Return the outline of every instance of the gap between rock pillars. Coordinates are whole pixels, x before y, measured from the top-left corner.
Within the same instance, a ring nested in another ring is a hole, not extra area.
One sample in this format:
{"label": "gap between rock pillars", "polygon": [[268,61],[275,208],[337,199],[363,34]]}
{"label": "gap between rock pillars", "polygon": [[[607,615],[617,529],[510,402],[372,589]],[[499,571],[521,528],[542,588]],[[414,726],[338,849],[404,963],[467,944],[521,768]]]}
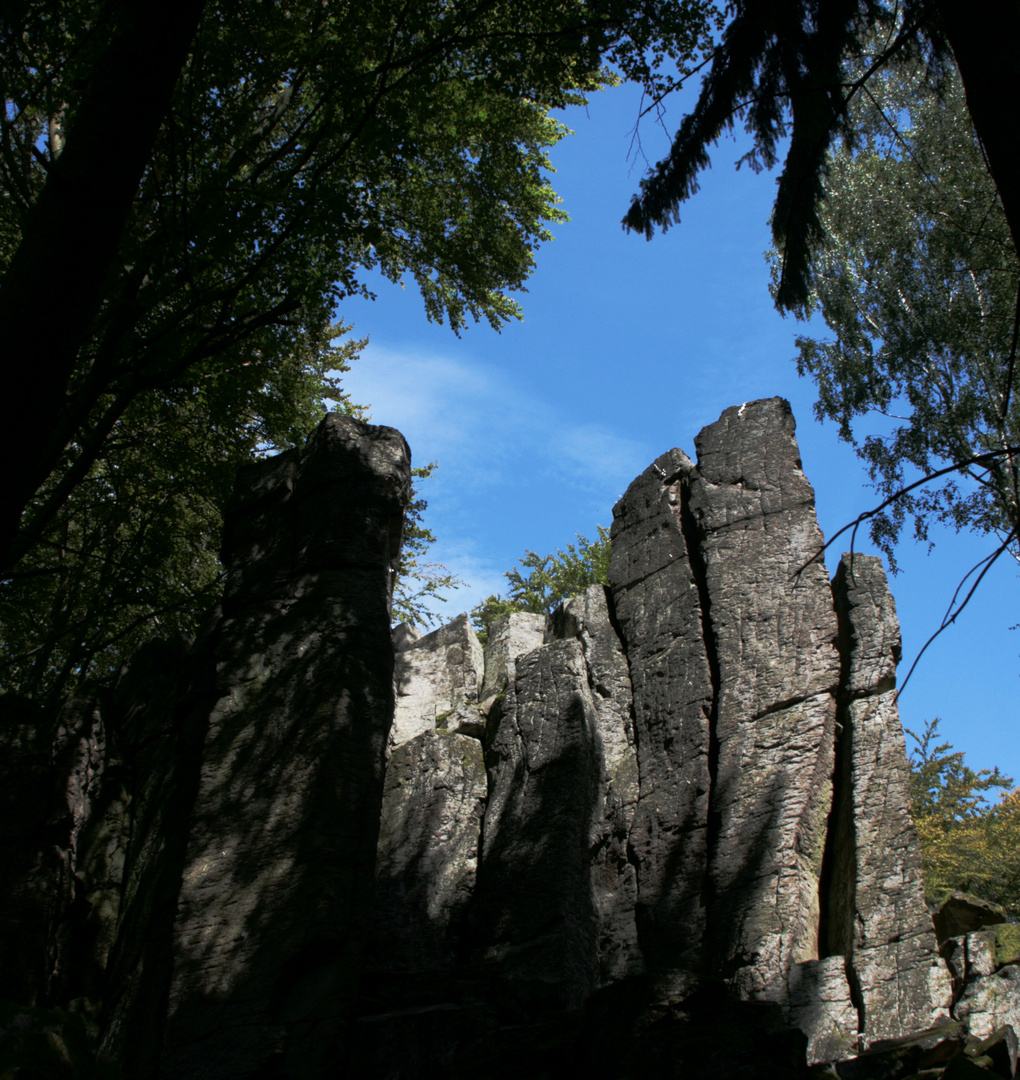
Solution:
{"label": "gap between rock pillars", "polygon": [[[717,786],[720,755],[720,748],[717,724],[721,676],[717,644],[712,622],[711,601],[708,586],[706,565],[700,542],[700,532],[689,502],[691,475],[685,472],[680,480],[679,519],[699,600],[704,644],[710,675],[712,699],[708,715],[708,772],[706,854],[702,891],[702,903],[706,913],[704,945],[711,940],[710,926],[716,886],[711,873],[720,836],[722,820],[720,811],[714,808],[714,794]],[[704,957],[703,965],[707,970],[708,958]]]}
{"label": "gap between rock pillars", "polygon": [[835,756],[833,774],[833,798],[828,823],[820,886],[819,957],[842,956],[851,1001],[857,1014],[859,1034],[865,1031],[866,1013],[863,993],[853,960],[854,918],[854,885],[856,874],[856,827],[854,822],[852,789],[853,729],[849,715],[849,689],[853,641],[844,597],[834,588],[833,599],[838,625],[837,647],[841,666],[837,698]]}

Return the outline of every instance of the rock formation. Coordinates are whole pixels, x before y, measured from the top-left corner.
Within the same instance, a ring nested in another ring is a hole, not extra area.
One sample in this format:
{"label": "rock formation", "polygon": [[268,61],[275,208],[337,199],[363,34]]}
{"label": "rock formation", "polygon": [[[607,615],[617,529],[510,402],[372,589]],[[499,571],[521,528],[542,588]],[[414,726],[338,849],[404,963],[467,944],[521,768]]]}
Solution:
{"label": "rock formation", "polygon": [[[225,599],[198,640],[155,643],[139,654],[108,701],[75,703],[49,753],[20,713],[4,728],[9,761],[38,785],[41,829],[16,834],[3,878],[5,955],[25,970],[15,987],[26,1005],[102,999],[97,1024],[105,1052],[132,1077],[251,1080],[291,1077],[551,1077],[579,1068],[597,1080],[645,1076],[804,1077],[807,1061],[833,1061],[948,1019],[953,990],[926,910],[907,792],[908,766],[893,693],[899,642],[894,606],[878,559],[844,556],[831,587],[788,404],[776,398],[729,409],[697,438],[698,463],[671,449],[637,478],[614,509],[609,589],[596,585],[549,616],[510,614],[494,624],[484,653],[466,616],[426,636],[388,625],[388,601],[409,477],[408,449],[396,432],[330,416],[304,447],[245,470],[227,523]],[[977,979],[994,976],[1000,1004],[1015,976],[976,929],[950,949],[958,1015],[996,1019],[1005,1010],[980,998]]]}
{"label": "rock formation", "polygon": [[[725,984],[735,1000],[774,1003],[807,1037],[812,1060],[847,1056],[861,1045],[926,1027],[949,1009],[950,987],[923,900],[919,855],[909,812],[907,761],[893,695],[899,641],[894,607],[877,559],[844,557],[832,588],[825,574],[810,485],[801,470],[789,408],[775,399],[729,410],[697,439],[698,466],[676,449],[662,456],[633,483],[614,511],[611,592],[591,589],[541,626],[535,616],[505,616],[486,651],[483,700],[505,686],[504,697],[489,709],[484,743],[489,782],[465,930],[446,955],[462,955],[503,979],[540,984],[562,1004],[577,1004],[628,975],[654,975],[652,999],[682,1001],[697,984]],[[442,630],[407,647],[400,664],[431,670],[447,639]],[[389,802],[434,797],[427,788],[388,787]],[[444,689],[442,707],[456,716],[453,697]],[[423,918],[409,903],[408,926]],[[451,739],[440,730],[417,739]]]}

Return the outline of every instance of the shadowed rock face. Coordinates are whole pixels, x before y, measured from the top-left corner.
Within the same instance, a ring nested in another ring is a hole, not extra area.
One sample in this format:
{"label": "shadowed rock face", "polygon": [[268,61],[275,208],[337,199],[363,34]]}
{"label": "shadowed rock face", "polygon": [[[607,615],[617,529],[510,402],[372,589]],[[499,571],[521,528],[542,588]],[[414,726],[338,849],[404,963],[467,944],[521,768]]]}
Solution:
{"label": "shadowed rock face", "polygon": [[479,739],[451,732],[426,731],[395,749],[387,766],[376,867],[373,931],[369,954],[371,968],[391,972],[442,971],[464,962],[466,910],[475,890],[482,818],[486,799],[486,773]]}
{"label": "shadowed rock face", "polygon": [[639,780],[639,797],[629,839],[635,858],[638,886],[637,917],[645,957],[651,967],[698,971],[706,925],[704,899],[711,771],[711,731],[716,675],[705,639],[703,581],[697,548],[691,549],[686,536],[692,525],[685,508],[694,466],[680,450],[672,450],[658,458],[631,486],[614,509],[610,576],[616,618],[627,655],[633,688],[633,711]]}
{"label": "shadowed rock face", "polygon": [[173,972],[161,1069],[164,1076],[204,1076],[252,1075],[271,1066],[286,1074],[299,1061],[320,1069],[341,1054],[367,931],[386,742],[393,711],[393,660],[388,611],[403,512],[409,488],[409,452],[400,434],[333,414],[317,429],[307,446],[242,472],[224,546],[231,564],[222,620],[213,643],[218,698],[209,715],[173,933]]}
{"label": "shadowed rock face", "polygon": [[[0,885],[19,905],[7,926],[34,934],[5,956],[38,956],[24,993],[77,995],[103,975],[103,1046],[133,1076],[220,1080],[389,1076],[400,1079],[566,1075],[580,1063],[597,1080],[643,1076],[802,1077],[804,1062],[848,1057],[864,1042],[928,1026],[950,1002],[925,907],[907,793],[908,767],[893,694],[899,642],[894,608],[878,560],[844,557],[831,590],[820,554],[822,542],[787,403],[775,398],[729,409],[697,438],[697,464],[676,448],[656,459],[614,507],[610,588],[595,585],[550,616],[513,614],[495,623],[484,656],[466,615],[425,637],[389,628],[388,606],[410,476],[407,447],[396,432],[330,416],[305,446],[242,471],[226,531],[227,591],[198,642],[155,643],[137,656],[101,715],[89,704],[67,719],[60,759],[5,728],[10,755],[60,796],[52,839],[20,834]],[[964,1009],[987,1018],[998,1014],[968,981]],[[97,925],[86,948],[75,946],[84,909]],[[56,950],[43,954],[49,926],[62,927]]]}
{"label": "shadowed rock face", "polygon": [[600,798],[601,765],[596,713],[580,643],[568,639],[535,650],[516,659],[502,713],[494,726],[487,754],[490,785],[484,821],[478,886],[473,911],[474,933],[481,963],[507,977],[563,984],[565,999],[578,1005],[596,988],[595,907],[589,868],[590,838]]}

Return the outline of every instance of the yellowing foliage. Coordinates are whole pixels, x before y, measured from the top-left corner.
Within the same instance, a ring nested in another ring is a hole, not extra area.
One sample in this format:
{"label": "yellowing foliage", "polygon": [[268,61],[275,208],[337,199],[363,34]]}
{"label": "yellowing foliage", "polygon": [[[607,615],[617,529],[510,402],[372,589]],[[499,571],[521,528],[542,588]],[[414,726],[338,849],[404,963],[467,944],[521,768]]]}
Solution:
{"label": "yellowing foliage", "polygon": [[939,720],[929,721],[922,736],[907,732],[917,744],[911,756],[911,783],[914,818],[920,842],[927,900],[936,905],[947,891],[958,889],[974,892],[1005,907],[1014,916],[1020,917],[1020,788],[1013,788],[993,805],[985,795],[994,789],[1012,788],[1013,780],[1000,774],[999,769],[974,771],[964,764],[964,755],[945,742],[933,747]]}

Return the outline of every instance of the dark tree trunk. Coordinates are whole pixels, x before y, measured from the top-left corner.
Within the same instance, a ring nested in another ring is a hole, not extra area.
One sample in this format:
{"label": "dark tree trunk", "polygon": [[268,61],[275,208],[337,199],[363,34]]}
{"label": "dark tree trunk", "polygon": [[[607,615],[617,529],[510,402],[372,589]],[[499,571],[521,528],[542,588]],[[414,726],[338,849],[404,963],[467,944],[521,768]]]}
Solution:
{"label": "dark tree trunk", "polygon": [[174,0],[170,3],[125,0],[118,30],[94,73],[59,158],[55,160],[38,199],[27,218],[20,244],[0,285],[0,324],[3,328],[3,393],[0,397],[0,459],[6,463],[0,483],[0,574],[11,568],[13,544],[24,508],[58,462],[65,445],[53,430],[63,410],[76,359],[100,306],[126,220],[199,24],[205,0]]}
{"label": "dark tree trunk", "polygon": [[943,30],[955,57],[966,93],[968,107],[1004,208],[1015,246],[1020,253],[1020,141],[1017,128],[1020,122],[1020,4],[1015,0],[938,0],[937,6]]}

